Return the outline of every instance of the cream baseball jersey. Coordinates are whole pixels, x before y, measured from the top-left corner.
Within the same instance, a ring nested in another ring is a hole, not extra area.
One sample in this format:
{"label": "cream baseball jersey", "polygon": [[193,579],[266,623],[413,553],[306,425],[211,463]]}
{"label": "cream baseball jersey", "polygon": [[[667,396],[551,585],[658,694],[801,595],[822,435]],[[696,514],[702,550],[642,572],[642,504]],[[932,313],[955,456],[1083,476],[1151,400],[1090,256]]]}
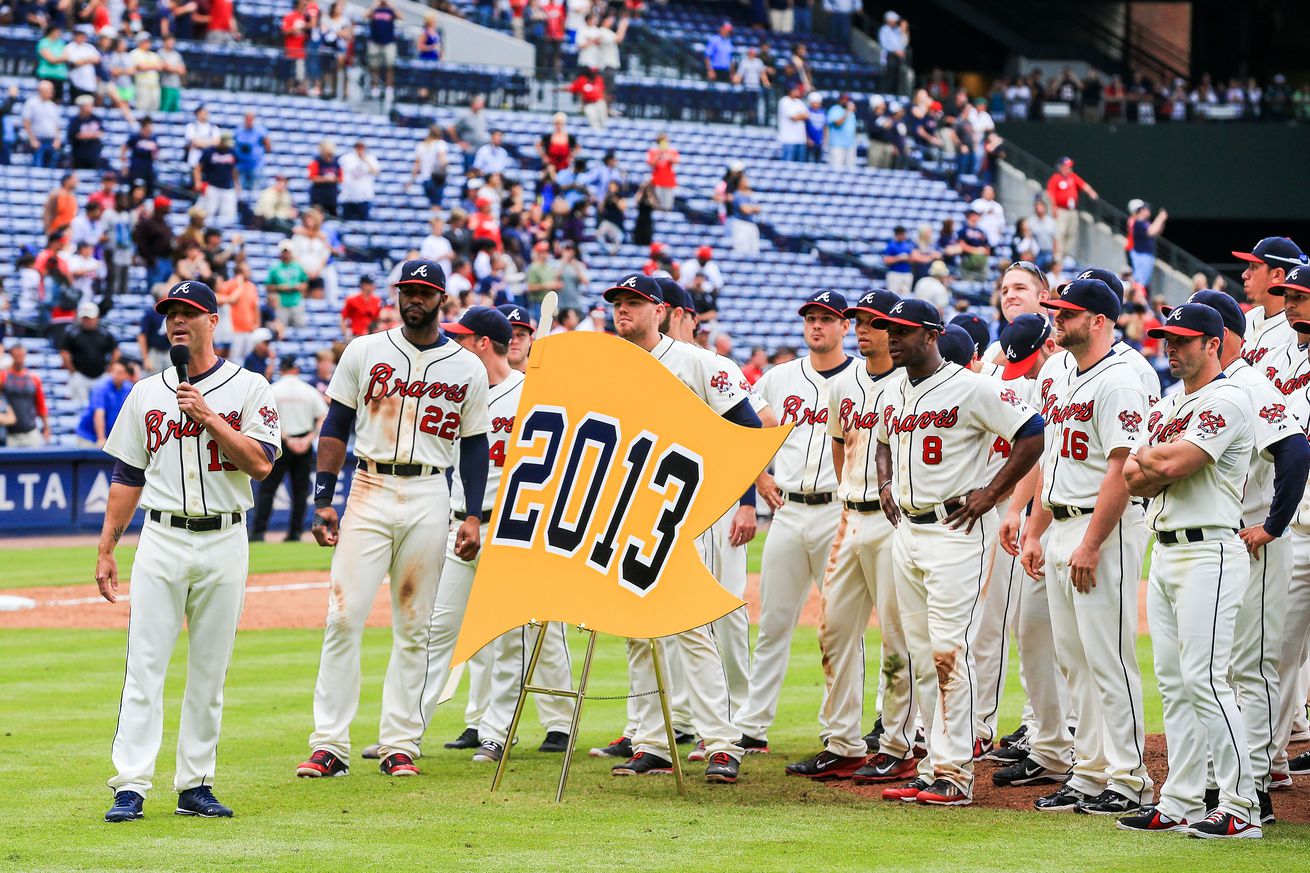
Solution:
{"label": "cream baseball jersey", "polygon": [[1165,396],[1148,415],[1147,446],[1186,440],[1204,451],[1213,459],[1190,476],[1167,486],[1151,500],[1148,510],[1148,523],[1155,532],[1207,527],[1241,528],[1241,498],[1254,442],[1251,420],[1253,415],[1245,387],[1226,377],[1219,377],[1190,394],[1180,392]]}
{"label": "cream baseball jersey", "polygon": [[[140,504],[145,508],[189,516],[207,516],[250,509],[253,503],[250,477],[227,459],[205,429],[180,412],[176,398],[177,378],[172,367],[139,381],[131,391],[107,439],[104,450],[113,457],[146,472]],[[216,369],[191,382],[203,394],[206,404],[238,431],[282,452],[279,418],[272,390],[265,377],[224,360]]]}
{"label": "cream baseball jersey", "polygon": [[745,396],[729,371],[718,364],[717,355],[703,354],[704,350],[690,344],[677,341],[667,336],[662,336],[650,353],[701,399],[709,405],[716,414],[722,415],[743,401]]}
{"label": "cream baseball jersey", "polygon": [[1133,448],[1140,440],[1145,430],[1149,408],[1138,378],[1125,357],[1111,353],[1084,372],[1050,358],[1036,380],[1044,386],[1041,411],[1045,421],[1042,504],[1048,508],[1057,505],[1089,509],[1095,506],[1107,470],[1110,453],[1119,448]]}
{"label": "cream baseball jersey", "polygon": [[827,432],[830,392],[833,380],[846,371],[860,365],[848,357],[842,371],[826,377],[815,369],[809,358],[805,357],[776,366],[765,372],[755,385],[755,391],[775,410],[781,425],[790,424],[795,426],[774,459],[774,478],[780,488],[788,492],[832,492],[838,488],[832,459],[831,442]]}
{"label": "cream baseball jersey", "polygon": [[1266,356],[1276,349],[1297,342],[1297,333],[1288,322],[1285,311],[1263,318],[1263,307],[1259,307],[1261,314],[1260,320],[1253,320],[1248,313],[1248,324],[1242,356],[1246,361],[1254,366],[1259,366]]}
{"label": "cream baseball jersey", "polygon": [[[1310,382],[1310,348],[1295,341],[1267,353],[1258,364],[1252,365],[1254,370],[1265,378],[1279,394],[1286,398],[1300,397],[1304,398]],[[1302,425],[1306,423],[1302,418]]]}
{"label": "cream baseball jersey", "polygon": [[[523,373],[511,369],[507,378],[488,389],[488,403],[490,420],[489,445],[489,461],[483,509],[490,509],[494,504],[501,478],[507,450],[525,377]],[[453,478],[451,493],[451,507],[453,511],[467,512],[462,477],[456,474]],[[457,442],[455,448],[455,460],[457,465],[462,443]],[[484,522],[489,521],[490,512],[483,512],[480,516]]]}
{"label": "cream baseball jersey", "polygon": [[1247,524],[1258,524],[1267,517],[1272,502],[1274,469],[1272,456],[1268,451],[1270,446],[1299,430],[1299,425],[1287,402],[1257,370],[1240,358],[1224,369],[1225,376],[1244,389],[1255,414],[1252,423],[1254,445],[1243,493],[1242,504],[1243,517]]}
{"label": "cream baseball jersey", "polygon": [[843,459],[842,478],[838,485],[838,499],[845,501],[867,502],[879,499],[876,465],[877,430],[883,395],[889,386],[903,377],[903,370],[895,369],[879,376],[870,374],[866,366],[857,361],[831,379],[827,426],[827,436],[842,441]]}
{"label": "cream baseball jersey", "polygon": [[1011,443],[1018,430],[1037,413],[1014,388],[947,362],[932,375],[915,383],[907,377],[898,379],[884,391],[877,433],[878,440],[889,445],[892,457],[892,492],[901,508],[914,513],[924,512],[987,482],[980,459],[998,435]]}
{"label": "cream baseball jersey", "polygon": [[[1121,340],[1115,342],[1111,348],[1111,352],[1125,361],[1136,376],[1145,396],[1148,409],[1155,405],[1162,395],[1159,374],[1140,352],[1125,342]],[[1037,396],[1045,389],[1047,378],[1053,379],[1059,370],[1054,368],[1069,369],[1076,369],[1076,361],[1068,351],[1060,351],[1055,354],[1042,369],[1044,375],[1048,366],[1052,367],[1049,376],[1044,376],[1040,381],[1042,387]]]}
{"label": "cream baseball jersey", "polygon": [[431,465],[445,470],[453,465],[455,439],[489,432],[487,371],[476,356],[449,339],[434,348],[420,350],[404,338],[401,327],[356,338],[347,347],[328,386],[327,397],[355,410],[355,455],[377,462]]}
{"label": "cream baseball jersey", "polygon": [[[1004,365],[988,363],[983,363],[978,375],[989,378],[1012,389],[1026,402],[1035,407],[1039,405],[1036,396],[1038,383],[1035,379],[1021,378],[1010,380],[1003,380]],[[985,468],[984,481],[990,480],[1003,465],[1010,455],[1010,442],[998,435],[991,443],[985,446],[982,458]]]}

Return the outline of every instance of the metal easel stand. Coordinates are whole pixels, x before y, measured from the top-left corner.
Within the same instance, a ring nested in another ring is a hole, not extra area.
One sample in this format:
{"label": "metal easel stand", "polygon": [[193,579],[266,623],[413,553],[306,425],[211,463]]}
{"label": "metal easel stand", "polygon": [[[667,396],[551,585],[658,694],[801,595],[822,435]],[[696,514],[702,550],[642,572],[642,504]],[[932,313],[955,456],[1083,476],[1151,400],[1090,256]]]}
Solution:
{"label": "metal easel stand", "polygon": [[[596,631],[581,625],[577,629],[589,635],[577,690],[557,689],[534,685],[532,681],[548,629],[549,622],[539,624],[533,620],[530,625],[539,628],[521,686],[502,755],[493,777],[491,792],[497,791],[507,768],[522,713],[529,693],[575,699],[575,703],[562,770],[554,802],[562,802],[569,776],[578,733],[578,728],[587,690],[596,641]],[[657,639],[645,641],[650,646],[657,689],[665,724],[677,791],[680,796],[686,793],[680,758],[677,751],[668,695],[665,685],[663,665]]]}

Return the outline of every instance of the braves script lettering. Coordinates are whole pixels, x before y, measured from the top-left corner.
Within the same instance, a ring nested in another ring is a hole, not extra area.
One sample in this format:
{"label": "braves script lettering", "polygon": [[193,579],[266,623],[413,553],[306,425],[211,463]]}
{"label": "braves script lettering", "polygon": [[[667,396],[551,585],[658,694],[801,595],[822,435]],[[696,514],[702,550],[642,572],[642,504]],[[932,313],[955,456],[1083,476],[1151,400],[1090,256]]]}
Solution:
{"label": "braves script lettering", "polygon": [[1277,379],[1278,370],[1273,367],[1266,367],[1266,377],[1280,392],[1286,396],[1294,394],[1306,388],[1310,383],[1310,371],[1284,380]]}
{"label": "braves script lettering", "polygon": [[[189,418],[185,418],[181,421],[167,418],[164,410],[152,409],[147,411],[144,417],[146,432],[146,445],[148,452],[153,454],[172,439],[180,439],[186,437],[197,437],[205,430],[200,424]],[[241,412],[237,410],[219,416],[235,430],[241,430]]]}
{"label": "braves script lettering", "polygon": [[492,433],[512,433],[515,418],[513,415],[508,417],[493,417],[491,423]]}
{"label": "braves script lettering", "polygon": [[828,411],[825,407],[816,413],[813,409],[804,406],[804,399],[796,395],[790,395],[783,400],[782,408],[783,412],[781,423],[794,423],[806,425],[826,424],[828,419]]}
{"label": "braves script lettering", "polygon": [[848,432],[854,430],[864,429],[868,430],[876,428],[877,422],[877,413],[873,411],[861,414],[855,412],[855,401],[848,398],[841,401],[839,413],[843,431]]}
{"label": "braves script lettering", "polygon": [[948,410],[929,411],[901,416],[895,416],[893,407],[889,406],[884,409],[885,426],[890,434],[902,434],[911,432],[917,429],[927,429],[928,427],[951,428],[957,423],[959,407],[955,406]]}
{"label": "braves script lettering", "polygon": [[1048,424],[1060,424],[1066,421],[1077,421],[1086,422],[1092,420],[1094,413],[1094,401],[1080,402],[1071,402],[1059,407],[1059,397],[1046,397],[1042,412],[1043,417]]}
{"label": "braves script lettering", "polygon": [[1157,444],[1176,441],[1188,428],[1193,414],[1190,412],[1181,418],[1174,418],[1165,423],[1152,433],[1151,444]]}
{"label": "braves script lettering", "polygon": [[421,380],[411,382],[395,377],[395,368],[383,362],[374,365],[370,371],[370,379],[364,398],[365,405],[392,396],[438,399],[443,397],[452,402],[459,403],[465,399],[468,387],[467,383],[459,384],[436,382],[429,383]]}

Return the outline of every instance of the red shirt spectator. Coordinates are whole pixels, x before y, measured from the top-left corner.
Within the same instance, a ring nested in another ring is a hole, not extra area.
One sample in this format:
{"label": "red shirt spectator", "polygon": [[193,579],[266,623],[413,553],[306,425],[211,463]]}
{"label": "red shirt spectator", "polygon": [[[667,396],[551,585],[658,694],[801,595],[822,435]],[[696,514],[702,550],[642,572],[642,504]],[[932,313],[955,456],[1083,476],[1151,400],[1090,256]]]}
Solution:
{"label": "red shirt spectator", "polygon": [[1065,157],[1058,165],[1060,169],[1050,177],[1046,186],[1048,201],[1057,209],[1076,209],[1080,193],[1086,191],[1092,198],[1096,196],[1094,190],[1079,176],[1072,171],[1073,161]]}
{"label": "red shirt spectator", "polygon": [[[51,292],[45,280],[49,273],[52,260],[63,277],[69,277],[69,270],[67,264],[60,256],[57,250],[46,248],[37,254],[32,267],[42,276],[42,286],[41,293],[43,299],[49,300]],[[53,323],[70,323],[76,319],[76,307],[69,309],[63,309],[52,305],[49,319]]]}
{"label": "red shirt spectator", "polygon": [[569,85],[567,90],[579,96],[584,104],[591,104],[605,100],[604,79],[599,73],[582,73]]}
{"label": "red shirt spectator", "polygon": [[208,32],[213,33],[217,32],[226,33],[231,33],[233,29],[234,7],[232,0],[210,0],[209,9],[209,17]]}
{"label": "red shirt spectator", "polygon": [[676,177],[675,166],[681,158],[677,150],[668,145],[667,137],[661,135],[656,146],[647,150],[647,163],[652,167],[651,178],[652,185],[658,188],[676,188]]}
{"label": "red shirt spectator", "polygon": [[488,239],[494,242],[498,250],[502,247],[501,231],[499,221],[490,211],[490,201],[480,198],[477,205],[477,210],[469,219],[469,227],[474,239]]}
{"label": "red shirt spectator", "polygon": [[566,10],[563,2],[556,0],[556,2],[547,2],[543,7],[545,34],[547,39],[559,42],[565,39],[565,26]]}
{"label": "red shirt spectator", "polygon": [[372,292],[361,292],[347,298],[342,309],[342,318],[349,335],[360,336],[368,334],[371,326],[378,318],[381,307],[381,299]]}
{"label": "red shirt spectator", "polygon": [[307,29],[308,25],[305,17],[298,9],[294,9],[283,17],[281,27],[284,38],[284,47],[286,57],[291,60],[304,60],[306,56]]}

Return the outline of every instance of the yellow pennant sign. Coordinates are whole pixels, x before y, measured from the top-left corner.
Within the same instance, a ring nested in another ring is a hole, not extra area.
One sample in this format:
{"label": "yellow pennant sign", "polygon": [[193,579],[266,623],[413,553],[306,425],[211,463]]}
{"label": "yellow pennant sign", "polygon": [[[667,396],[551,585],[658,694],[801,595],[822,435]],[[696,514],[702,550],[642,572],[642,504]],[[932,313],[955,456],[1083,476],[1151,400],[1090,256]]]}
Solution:
{"label": "yellow pennant sign", "polygon": [[452,662],[461,663],[504,632],[532,621],[559,621],[625,637],[662,637],[706,624],[744,605],[712,577],[697,553],[694,540],[736,503],[786,439],[789,428],[747,429],[720,418],[649,353],[615,336],[573,331],[541,339],[534,344],[495,505]]}

